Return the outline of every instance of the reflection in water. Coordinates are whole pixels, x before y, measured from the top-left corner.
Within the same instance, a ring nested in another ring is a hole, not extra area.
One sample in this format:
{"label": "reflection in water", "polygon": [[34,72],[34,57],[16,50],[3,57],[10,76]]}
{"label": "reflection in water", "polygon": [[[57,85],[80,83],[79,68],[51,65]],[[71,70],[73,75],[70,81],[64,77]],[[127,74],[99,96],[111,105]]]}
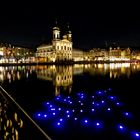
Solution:
{"label": "reflection in water", "polygon": [[[112,78],[118,78],[123,75],[126,75],[129,79],[129,77],[131,73],[132,68],[133,70],[134,64],[126,63],[111,63],[109,64],[95,64],[91,66],[88,70],[92,75],[105,75],[109,74],[109,77]],[[140,70],[140,68],[139,68],[136,70]]]}
{"label": "reflection in water", "polygon": [[72,81],[73,77],[72,79],[73,73],[72,66],[58,66],[52,65],[54,66],[38,66],[37,69],[37,78],[41,79],[48,80],[52,81],[54,86],[55,86],[55,95],[56,95],[60,94],[60,90],[62,89],[68,92],[69,94],[71,91],[72,85]]}
{"label": "reflection in water", "polygon": [[126,76],[129,78],[131,74],[140,71],[140,63],[101,63],[97,64],[76,64],[73,66],[70,65],[66,66],[47,65],[39,66],[41,65],[35,66],[14,66],[4,67],[0,67],[0,82],[8,81],[9,83],[13,82],[11,81],[20,80],[24,78],[28,79],[33,73],[36,73],[38,79],[40,79],[50,81],[53,83],[55,95],[58,95],[63,90],[69,93],[71,92],[73,80],[73,75],[78,75],[86,72],[93,76],[100,75],[104,75],[109,76],[110,79],[115,78],[121,78],[121,76]]}
{"label": "reflection in water", "polygon": [[3,140],[18,140],[19,138],[19,133],[21,129],[23,126],[23,121],[19,118],[17,113],[12,110],[11,109],[9,106],[8,102],[2,98],[1,93],[0,96],[0,138]]}
{"label": "reflection in water", "polygon": [[0,70],[0,82],[8,81],[10,83],[13,81],[18,80],[22,80],[20,79],[26,77],[27,79],[30,73],[31,75],[35,67],[34,66],[30,67],[31,66],[25,66],[27,67],[23,66],[22,67],[20,66],[16,66],[2,67],[1,65]]}

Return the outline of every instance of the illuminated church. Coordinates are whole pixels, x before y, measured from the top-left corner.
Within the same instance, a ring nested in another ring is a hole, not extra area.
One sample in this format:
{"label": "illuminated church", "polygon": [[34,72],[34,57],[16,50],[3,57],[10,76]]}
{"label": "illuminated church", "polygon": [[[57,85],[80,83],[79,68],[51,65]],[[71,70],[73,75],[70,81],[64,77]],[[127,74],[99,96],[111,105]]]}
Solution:
{"label": "illuminated church", "polygon": [[53,36],[52,43],[51,45],[45,44],[40,45],[37,49],[36,56],[38,60],[38,62],[55,62],[64,61],[68,61],[72,60],[72,34],[70,30],[69,31],[69,27],[67,33],[63,35],[63,37],[61,40],[60,34],[60,30],[58,26],[56,25],[57,26],[53,27]]}

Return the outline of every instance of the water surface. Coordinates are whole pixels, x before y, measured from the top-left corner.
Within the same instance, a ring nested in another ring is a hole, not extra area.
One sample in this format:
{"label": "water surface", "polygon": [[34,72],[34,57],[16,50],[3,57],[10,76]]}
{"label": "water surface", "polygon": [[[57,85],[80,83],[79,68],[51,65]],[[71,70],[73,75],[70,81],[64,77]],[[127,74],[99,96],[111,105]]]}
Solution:
{"label": "water surface", "polygon": [[20,66],[0,67],[0,76],[1,84],[8,92],[27,112],[37,123],[51,138],[55,140],[70,139],[86,139],[88,140],[95,139],[104,140],[102,139],[113,140],[123,139],[126,140],[139,138],[140,124],[139,118],[140,116],[140,112],[139,105],[140,107],[139,96],[140,70],[140,63],[112,63],[110,64],[91,64],[85,65],[63,66],[48,65],[36,66]]}

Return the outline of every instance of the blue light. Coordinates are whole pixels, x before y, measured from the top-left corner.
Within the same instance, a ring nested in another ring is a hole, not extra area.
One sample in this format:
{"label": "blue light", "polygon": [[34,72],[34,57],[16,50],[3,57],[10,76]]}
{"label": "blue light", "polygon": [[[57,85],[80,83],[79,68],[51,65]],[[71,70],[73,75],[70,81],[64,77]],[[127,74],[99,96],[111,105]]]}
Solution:
{"label": "blue light", "polygon": [[112,97],[111,95],[110,99],[114,99],[113,95]]}
{"label": "blue light", "polygon": [[61,109],[62,108],[58,108],[59,112]]}
{"label": "blue light", "polygon": [[85,123],[88,123],[88,120],[84,120]]}
{"label": "blue light", "polygon": [[60,121],[62,122],[63,120],[61,117]]}
{"label": "blue light", "polygon": [[95,124],[98,126],[100,126],[100,123],[98,122]]}
{"label": "blue light", "polygon": [[132,131],[131,133],[133,138],[136,139],[140,139],[140,133],[136,131]]}
{"label": "blue light", "polygon": [[102,100],[101,102],[104,103],[106,102]]}
{"label": "blue light", "polygon": [[97,121],[93,121],[95,122],[93,123],[95,128],[99,129],[103,128],[103,122],[99,120],[95,120]]}
{"label": "blue light", "polygon": [[[41,119],[45,121],[52,118],[55,123],[53,124],[58,127],[59,125],[59,128],[63,127],[64,122],[67,121],[69,122],[67,124],[71,123],[72,121],[79,126],[79,122],[83,124],[81,125],[88,127],[92,124],[94,128],[102,128],[104,127],[104,123],[102,121],[98,120],[92,120],[95,119],[97,116],[98,118],[103,117],[100,115],[103,115],[104,111],[100,113],[96,115],[96,111],[98,113],[98,109],[105,109],[106,113],[107,111],[108,113],[104,115],[109,115],[113,110],[117,108],[118,109],[116,113],[121,113],[121,117],[123,117],[123,118],[119,120],[123,120],[127,121],[130,116],[132,115],[131,112],[127,111],[121,112],[123,110],[119,110],[122,108],[116,107],[122,105],[122,102],[119,101],[117,97],[118,96],[110,95],[111,94],[104,96],[105,91],[100,90],[96,92],[95,96],[91,96],[83,94],[84,93],[79,93],[79,96],[76,96],[76,98],[70,97],[71,96],[65,97],[66,96],[61,96],[61,98],[57,97],[54,98],[56,100],[49,101],[50,102],[45,102],[45,104],[47,108],[45,111],[46,112],[39,112],[36,114],[36,118]],[[127,132],[130,134],[131,132],[126,126],[122,124],[117,124],[119,125],[116,125],[117,130],[121,132]],[[133,132],[133,137],[138,138],[140,138],[140,133],[138,132]],[[56,117],[58,119],[56,123],[55,121]],[[93,119],[93,116],[95,113],[95,117]],[[91,99],[87,99],[88,96]],[[60,101],[56,101],[57,98]],[[111,125],[115,123],[110,123],[110,125]],[[100,131],[102,129],[96,129]],[[97,96],[97,100],[96,101],[96,95]],[[105,116],[105,118],[109,116]],[[104,95],[103,96],[103,97],[100,96]],[[95,99],[93,99],[91,98],[95,98]],[[119,117],[117,116],[116,116],[114,117]],[[74,104],[72,105],[69,104]],[[104,107],[102,108],[99,107]]]}
{"label": "blue light", "polygon": [[119,124],[117,127],[118,131],[121,132],[125,132],[126,129],[124,125],[123,124]]}
{"label": "blue light", "polygon": [[117,102],[116,105],[119,106],[123,106],[123,103],[121,102]]}
{"label": "blue light", "polygon": [[110,88],[107,90],[112,91],[112,89]]}
{"label": "blue light", "polygon": [[42,115],[40,113],[36,116],[40,117]]}
{"label": "blue light", "polygon": [[118,102],[115,104],[118,106],[122,105]]}
{"label": "blue light", "polygon": [[130,119],[132,116],[133,115],[129,112],[124,112],[123,114],[125,117]]}
{"label": "blue light", "polygon": [[104,92],[100,91],[95,92],[99,95],[103,95],[103,93]]}
{"label": "blue light", "polygon": [[75,112],[75,110],[72,110],[72,112]]}
{"label": "blue light", "polygon": [[127,116],[130,114],[127,112],[124,114]]}
{"label": "blue light", "polygon": [[97,128],[102,128],[103,126],[104,125],[100,122],[99,121],[95,122],[96,129]]}
{"label": "blue light", "polygon": [[121,125],[118,127],[121,129],[123,129],[123,126]]}
{"label": "blue light", "polygon": [[139,137],[139,134],[137,133],[135,133],[136,137]]}
{"label": "blue light", "polygon": [[68,109],[66,112],[67,113],[69,113]]}
{"label": "blue light", "polygon": [[99,103],[97,103],[96,106],[99,106]]}
{"label": "blue light", "polygon": [[94,96],[91,97],[94,98]]}
{"label": "blue light", "polygon": [[111,111],[111,109],[109,108],[106,110]]}
{"label": "blue light", "polygon": [[116,97],[114,96],[109,96],[109,99],[112,100],[116,100]]}
{"label": "blue light", "polygon": [[83,97],[85,96],[81,96],[81,99],[85,98]]}

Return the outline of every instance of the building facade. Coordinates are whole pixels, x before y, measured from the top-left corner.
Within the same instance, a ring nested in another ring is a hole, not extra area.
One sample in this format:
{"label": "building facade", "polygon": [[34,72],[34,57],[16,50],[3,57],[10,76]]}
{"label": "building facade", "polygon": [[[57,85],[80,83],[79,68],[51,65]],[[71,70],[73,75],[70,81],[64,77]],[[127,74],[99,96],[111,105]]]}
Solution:
{"label": "building facade", "polygon": [[[33,62],[35,61],[34,54],[35,54],[33,50],[28,48],[18,47],[20,46],[14,46],[10,44],[4,43],[0,43],[0,63],[13,63],[24,62],[22,63],[27,62],[31,62],[29,61]],[[31,60],[34,58],[34,61]]]}
{"label": "building facade", "polygon": [[44,44],[38,47],[36,53],[37,61],[40,62],[55,62],[64,61],[68,61],[72,60],[72,35],[71,31],[68,31],[67,34],[63,35],[63,37],[61,40],[60,35],[60,31],[59,26],[58,28],[57,26],[53,28],[53,35],[52,44],[48,45],[49,44]]}

